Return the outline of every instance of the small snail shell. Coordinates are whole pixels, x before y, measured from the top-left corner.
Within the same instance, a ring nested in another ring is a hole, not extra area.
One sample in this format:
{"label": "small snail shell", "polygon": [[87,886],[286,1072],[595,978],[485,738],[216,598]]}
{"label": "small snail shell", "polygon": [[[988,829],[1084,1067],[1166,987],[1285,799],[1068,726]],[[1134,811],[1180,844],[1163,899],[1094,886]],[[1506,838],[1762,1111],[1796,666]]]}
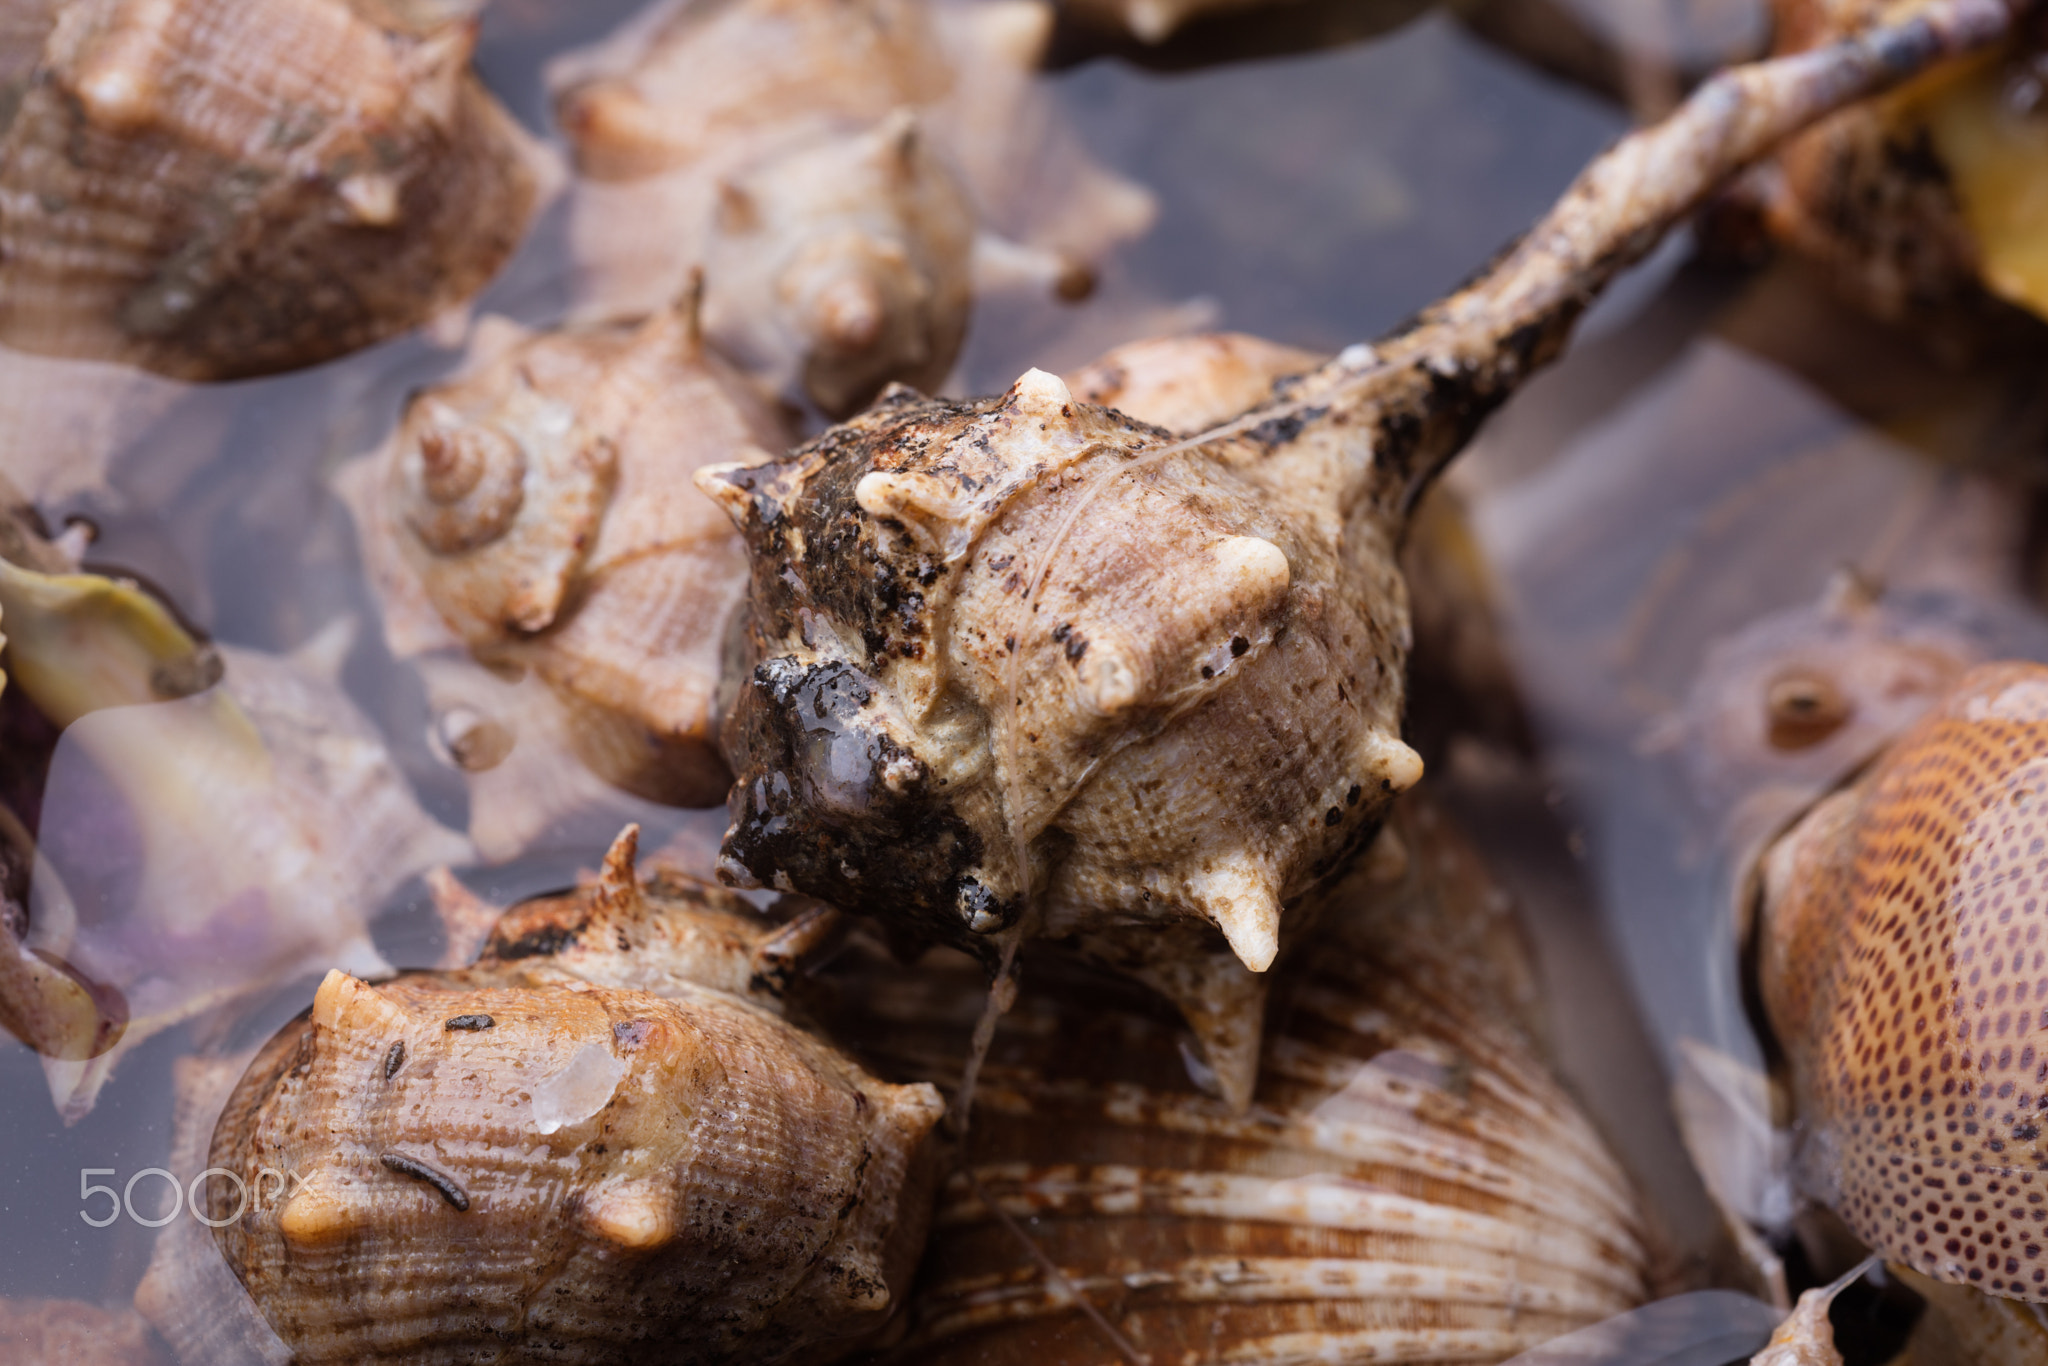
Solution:
{"label": "small snail shell", "polygon": [[[1255,1102],[1246,1116],[1194,1088],[1177,1028],[1134,991],[1046,955],[1028,957],[1018,1002],[1000,1026],[978,1083],[964,1173],[943,1187],[908,1337],[893,1360],[923,1363],[1060,1363],[1416,1360],[1491,1362],[1635,1305],[1647,1296],[1648,1253],[1634,1191],[1590,1124],[1556,1083],[1524,1026],[1530,971],[1498,890],[1473,865],[1472,852],[1432,807],[1403,803],[1394,819],[1410,851],[1372,884],[1364,874],[1338,889],[1313,956],[1282,969]],[[978,1004],[980,973],[929,961],[908,972],[873,954],[834,965],[849,1022],[882,1061],[914,1076],[950,1081]],[[1130,1355],[1083,1315],[1075,1296],[1085,1297],[1134,1352]]]}
{"label": "small snail shell", "polygon": [[950,371],[965,331],[971,299],[969,271],[974,234],[973,208],[957,178],[934,157],[911,109],[905,107],[867,130],[820,141],[724,183],[706,252],[706,326],[743,364],[784,388],[800,374],[804,392],[827,413],[840,417],[859,408],[892,379],[935,389]]}
{"label": "small snail shell", "polygon": [[379,985],[331,972],[308,1014],[265,1045],[223,1111],[209,1160],[254,1181],[265,1166],[297,1175],[293,1194],[221,1228],[216,1238],[255,1302],[301,1362],[569,1361],[830,1359],[890,1317],[922,1245],[930,1169],[926,1144],[941,1107],[931,1087],[887,1085],[762,1004],[772,988],[743,994],[687,980],[693,968],[762,954],[773,936],[682,881],[643,891],[635,877],[630,829],[608,856],[604,874],[571,904],[542,907],[504,926],[480,965],[460,973],[409,973]]}
{"label": "small snail shell", "polygon": [[0,1346],[4,1346],[10,1366],[167,1366],[169,1359],[142,1318],[132,1310],[108,1310],[92,1304],[69,1300],[0,1298]]}
{"label": "small snail shell", "polygon": [[206,380],[269,373],[329,359],[416,325],[479,289],[516,246],[537,198],[537,154],[529,140],[467,71],[475,26],[458,22],[415,31],[376,6],[333,0],[71,0],[30,10],[41,23],[10,27],[0,73],[23,70],[20,101],[0,134],[0,342],[45,354],[124,361],[180,378]]}
{"label": "small snail shell", "polygon": [[1973,669],[1854,784],[1819,803],[1771,849],[1762,866],[1758,974],[1767,1020],[1787,1059],[1803,1139],[1795,1175],[1874,1249],[1930,1277],[2013,1298],[2047,1302],[2048,1298],[2048,943],[2041,942],[2048,896],[2048,667],[1998,663]]}
{"label": "small snail shell", "polygon": [[707,327],[716,341],[782,391],[797,389],[835,417],[860,407],[891,379],[935,387],[953,367],[974,288],[1026,283],[1072,299],[1088,292],[1095,258],[1148,228],[1156,210],[1151,194],[1096,166],[1030,85],[1051,34],[1051,7],[1031,0],[972,6],[935,5],[926,0],[746,0],[733,5],[673,4],[631,24],[596,49],[561,60],[550,73],[583,176],[572,197],[572,240],[584,273],[584,309],[597,316],[638,312],[674,294],[695,265],[707,270]]}
{"label": "small snail shell", "polygon": [[[785,443],[784,425],[757,391],[701,343],[691,301],[639,324],[527,335],[503,325],[487,329],[471,370],[416,397],[388,448],[343,475],[396,654],[418,656],[459,640],[482,662],[513,674],[529,669],[550,684],[571,716],[563,726],[584,764],[606,780],[654,800],[701,805],[722,796],[727,775],[709,740],[709,717],[725,620],[742,589],[745,571],[739,544],[715,505],[689,482],[698,466]],[[506,756],[489,745],[467,759],[481,772]]]}

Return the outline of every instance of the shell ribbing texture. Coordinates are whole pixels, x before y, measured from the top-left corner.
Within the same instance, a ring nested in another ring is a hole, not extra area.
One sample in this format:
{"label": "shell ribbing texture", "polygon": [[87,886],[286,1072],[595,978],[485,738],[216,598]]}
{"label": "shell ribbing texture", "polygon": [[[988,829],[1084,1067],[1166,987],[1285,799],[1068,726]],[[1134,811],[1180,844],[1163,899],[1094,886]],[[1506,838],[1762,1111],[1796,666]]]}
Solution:
{"label": "shell ribbing texture", "polygon": [[27,76],[24,25],[1,29],[0,83],[19,84],[20,102],[0,132],[0,341],[50,355],[126,361],[184,379],[207,380],[270,373],[330,358],[413,326],[478,289],[516,247],[538,194],[537,152],[466,70],[473,29],[454,24],[423,34],[385,27],[374,7],[333,0],[75,0],[46,8],[41,47]]}
{"label": "shell ribbing texture", "polygon": [[2048,667],[2001,663],[1974,669],[1856,785],[1816,807],[1774,852],[1765,872],[1764,994],[1771,1021],[1790,1058],[1806,1132],[1801,1175],[1872,1246],[1928,1275],[2018,1299],[2048,1300],[2048,946]]}
{"label": "shell ribbing texture", "polygon": [[[1055,958],[1031,958],[1021,1003],[1004,1023],[980,1082],[970,1142],[973,1183],[957,1175],[943,1191],[903,1359],[923,1363],[1121,1362],[1120,1351],[1075,1309],[1069,1292],[1081,1292],[1152,1362],[1494,1361],[1637,1304],[1645,1295],[1646,1248],[1629,1183],[1512,1018],[1504,982],[1473,943],[1451,952],[1427,933],[1428,917],[1402,928],[1349,902],[1311,968],[1284,970],[1253,1108],[1239,1117],[1186,1079],[1186,1047],[1164,1015],[1127,986],[1082,977]],[[904,977],[859,985],[880,1052],[913,1074],[944,1082],[958,1074],[948,1043],[962,1035],[976,1001],[973,978]],[[1069,1283],[1050,1285],[1031,1254],[982,1201],[983,1194],[1023,1228]]]}

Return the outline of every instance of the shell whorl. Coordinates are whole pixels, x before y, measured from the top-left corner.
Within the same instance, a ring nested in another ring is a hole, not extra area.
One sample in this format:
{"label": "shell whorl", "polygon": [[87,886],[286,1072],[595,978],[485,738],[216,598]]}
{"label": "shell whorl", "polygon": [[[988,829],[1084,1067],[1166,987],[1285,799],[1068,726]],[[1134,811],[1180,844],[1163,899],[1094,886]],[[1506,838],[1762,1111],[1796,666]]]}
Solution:
{"label": "shell whorl", "polygon": [[[274,1328],[302,1362],[466,1362],[485,1349],[513,1361],[758,1361],[840,1340],[848,1351],[893,1312],[921,1246],[931,1174],[927,1144],[941,1107],[932,1088],[881,1083],[818,1038],[740,995],[672,974],[645,987],[617,980],[662,945],[617,952],[612,936],[663,939],[662,923],[708,914],[711,942],[739,934],[739,917],[670,876],[651,893],[635,879],[628,836],[596,883],[552,913],[504,927],[480,966],[460,973],[408,973],[376,986],[335,971],[322,983],[309,1014],[277,1035],[250,1066],[222,1114],[208,1159],[263,1194],[264,1169],[288,1174],[285,1187],[215,1232],[223,1253]],[[717,960],[700,942],[695,962]]]}
{"label": "shell whorl", "polygon": [[443,555],[473,550],[505,534],[522,508],[527,460],[517,440],[486,420],[467,422],[444,408],[429,408],[401,455],[403,475],[410,495],[405,512],[405,522],[430,550]]}
{"label": "shell whorl", "polygon": [[1927,1275],[2014,1298],[2048,1300],[2048,972],[2048,667],[2000,663],[1971,670],[1855,784],[1820,803],[1772,849],[1763,867],[1760,978],[1768,1021],[1789,1060],[1805,1138],[1801,1176],[1867,1243]]}

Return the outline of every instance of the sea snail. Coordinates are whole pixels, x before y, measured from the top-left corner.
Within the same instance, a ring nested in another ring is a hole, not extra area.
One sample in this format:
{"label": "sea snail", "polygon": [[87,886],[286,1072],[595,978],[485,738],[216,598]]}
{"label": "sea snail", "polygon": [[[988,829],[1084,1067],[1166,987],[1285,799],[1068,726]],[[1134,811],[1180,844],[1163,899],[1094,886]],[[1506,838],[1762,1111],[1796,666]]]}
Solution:
{"label": "sea snail", "polygon": [[[234,1185],[217,1177],[208,1186],[219,1247],[265,1317],[301,1363],[528,1361],[566,1362],[827,1360],[858,1345],[896,1310],[922,1245],[933,1165],[930,1140],[942,1106],[931,1086],[884,1084],[779,1011],[779,954],[806,930],[764,927],[731,895],[669,877],[641,885],[629,827],[595,882],[571,896],[510,912],[476,966],[456,973],[408,973],[375,985],[335,970],[321,985],[310,1010],[264,1046],[228,1101],[214,1134],[210,1161],[259,1193],[236,1218]],[[263,1187],[265,1170],[290,1174],[286,1191]]]}
{"label": "sea snail", "polygon": [[958,5],[922,0],[670,0],[587,51],[567,55],[549,68],[560,123],[572,143],[580,177],[570,200],[570,235],[579,266],[580,309],[595,316],[641,313],[675,295],[694,266],[707,271],[706,326],[718,344],[780,391],[802,395],[834,418],[856,411],[891,380],[936,388],[953,368],[976,291],[1019,285],[1075,298],[1093,284],[1093,264],[1111,247],[1149,229],[1157,210],[1151,193],[1096,165],[1033,83],[1052,35],[1052,8],[1040,0]]}
{"label": "sea snail", "polygon": [[25,351],[131,363],[181,379],[216,380],[270,373],[327,360],[410,328],[476,292],[512,253],[536,204],[544,165],[535,146],[468,71],[473,23],[405,24],[401,7],[370,0],[67,0],[30,6],[0,33],[0,265],[0,342]]}
{"label": "sea snail", "polygon": [[1393,553],[1413,499],[1524,376],[1555,354],[1592,294],[1726,174],[1827,109],[2002,32],[2009,18],[1972,7],[1961,23],[1945,11],[1795,61],[1763,64],[1718,76],[1666,123],[1633,136],[1593,164],[1545,220],[1480,278],[1377,347],[1354,347],[1221,428],[1188,440],[1076,399],[1062,381],[1034,369],[1000,398],[941,403],[897,387],[867,412],[777,460],[704,468],[698,484],[724,504],[745,537],[753,574],[721,689],[720,743],[736,775],[720,873],[737,883],[795,889],[888,921],[902,934],[997,954],[997,932],[1064,939],[1147,982],[1183,1009],[1226,1098],[1248,1104],[1257,1063],[1263,980],[1311,894],[1369,840],[1390,800],[1420,777],[1421,762],[1401,738],[1409,607]]}
{"label": "sea snail", "polygon": [[[382,604],[387,641],[402,658],[464,650],[502,675],[530,671],[546,683],[569,715],[559,724],[577,753],[555,762],[583,765],[610,783],[655,801],[684,805],[715,804],[728,779],[709,732],[724,623],[743,590],[747,570],[737,538],[718,508],[690,482],[698,466],[785,445],[784,421],[761,392],[703,341],[694,293],[644,321],[529,334],[502,321],[481,325],[466,371],[415,396],[387,445],[340,476]],[[519,737],[506,724],[471,748],[459,718],[443,713],[452,762],[478,774],[502,762]],[[529,724],[525,743],[536,748],[544,726]]]}

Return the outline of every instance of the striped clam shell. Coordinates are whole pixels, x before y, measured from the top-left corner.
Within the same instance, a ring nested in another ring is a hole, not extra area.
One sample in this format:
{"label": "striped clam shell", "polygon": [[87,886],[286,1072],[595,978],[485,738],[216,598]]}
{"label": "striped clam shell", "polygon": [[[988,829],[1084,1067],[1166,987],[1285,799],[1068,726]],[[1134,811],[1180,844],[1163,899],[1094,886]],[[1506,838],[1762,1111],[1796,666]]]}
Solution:
{"label": "striped clam shell", "polygon": [[[1529,999],[1527,969],[1498,895],[1470,876],[1470,854],[1431,812],[1400,818],[1415,850],[1392,904],[1367,872],[1339,888],[1328,935],[1282,975],[1253,1108],[1239,1116],[1189,1082],[1182,1036],[1168,1014],[1127,987],[1046,959],[1028,963],[1028,987],[1000,1030],[976,1094],[968,1165],[943,1189],[902,1359],[924,1363],[1111,1362],[1494,1362],[1643,1300],[1649,1251],[1632,1187],[1591,1125],[1553,1078],[1530,1032],[1508,1018]],[[958,1076],[957,1041],[974,1005],[976,976],[908,978],[871,965],[854,971],[876,1049],[908,1075],[942,1082]],[[1108,1326],[1090,1321],[1074,1297],[1083,1295]]]}

